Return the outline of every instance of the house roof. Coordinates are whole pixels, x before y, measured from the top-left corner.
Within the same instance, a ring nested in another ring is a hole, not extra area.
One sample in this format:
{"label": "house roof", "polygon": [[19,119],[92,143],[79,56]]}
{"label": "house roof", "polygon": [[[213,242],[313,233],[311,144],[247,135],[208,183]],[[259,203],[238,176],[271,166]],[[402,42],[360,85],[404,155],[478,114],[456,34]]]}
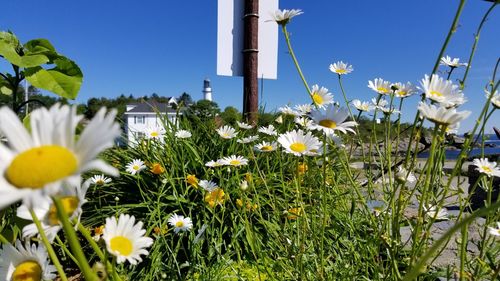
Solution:
{"label": "house roof", "polygon": [[149,102],[137,103],[131,105],[136,105],[135,107],[130,110],[129,110],[124,114],[141,113],[154,113],[159,112],[163,113],[170,112],[176,112],[176,110],[172,108],[169,104],[165,103],[161,103],[154,101],[147,101]]}

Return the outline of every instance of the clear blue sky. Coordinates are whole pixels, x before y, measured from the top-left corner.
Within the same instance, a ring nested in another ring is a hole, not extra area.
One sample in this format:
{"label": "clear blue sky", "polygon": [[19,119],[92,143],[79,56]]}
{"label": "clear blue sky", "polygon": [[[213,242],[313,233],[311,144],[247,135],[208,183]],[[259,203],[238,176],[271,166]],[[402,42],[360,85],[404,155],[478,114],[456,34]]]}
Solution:
{"label": "clear blue sky", "polygon": [[[76,61],[83,70],[84,80],[77,102],[83,102],[92,97],[115,97],[121,94],[139,96],[155,93],[167,96],[177,96],[186,91],[196,100],[202,98],[202,80],[210,77],[214,91],[213,96],[221,108],[231,105],[242,109],[242,78],[216,76],[216,63],[217,1],[95,1],[39,1],[31,0],[23,1],[5,0],[2,4],[2,14],[0,18],[0,30],[11,30],[24,42],[36,38],[48,38],[59,52]],[[293,19],[288,28],[291,33],[294,49],[310,85],[317,84],[327,87],[338,101],[341,97],[336,77],[327,69],[330,63],[340,60],[354,65],[354,72],[344,78],[344,83],[349,99],[369,100],[376,95],[367,86],[369,80],[380,77],[393,82],[411,82],[418,85],[423,76],[430,72],[449,28],[458,5],[458,0],[378,1],[280,0],[280,9],[302,9],[304,14]],[[475,112],[461,127],[462,132],[470,128],[484,101],[483,89],[500,54],[500,7],[496,7],[483,30],[465,90],[469,102],[461,108]],[[278,72],[278,80],[265,80],[262,103],[268,111],[288,103],[293,104],[309,102],[308,97],[289,57],[283,37],[280,32]],[[468,58],[473,41],[473,36],[482,16],[492,3],[479,0],[468,0],[458,27],[446,53],[463,61]],[[404,109],[404,120],[414,119],[417,97],[412,97]],[[496,112],[489,125],[500,126],[500,114]],[[461,78],[464,70],[459,70],[454,78]],[[0,70],[6,70],[6,65],[0,63]]]}

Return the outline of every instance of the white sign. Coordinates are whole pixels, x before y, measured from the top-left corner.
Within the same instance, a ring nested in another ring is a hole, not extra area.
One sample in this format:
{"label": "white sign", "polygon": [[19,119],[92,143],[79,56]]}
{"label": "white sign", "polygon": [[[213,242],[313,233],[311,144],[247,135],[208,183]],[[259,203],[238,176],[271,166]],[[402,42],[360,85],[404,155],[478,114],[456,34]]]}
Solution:
{"label": "white sign", "polygon": [[[218,0],[218,19],[217,42],[217,74],[227,76],[243,76],[243,42],[244,22],[243,18],[244,14],[244,0]],[[277,79],[278,28],[278,24],[272,20],[271,13],[278,9],[278,0],[261,0],[259,4],[258,51],[258,78]]]}

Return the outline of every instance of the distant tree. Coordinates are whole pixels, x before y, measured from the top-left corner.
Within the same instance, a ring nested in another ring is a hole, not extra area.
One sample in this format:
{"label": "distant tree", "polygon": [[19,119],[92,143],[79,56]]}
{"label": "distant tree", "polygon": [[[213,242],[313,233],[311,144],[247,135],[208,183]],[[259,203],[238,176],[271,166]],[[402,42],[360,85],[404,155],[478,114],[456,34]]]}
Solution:
{"label": "distant tree", "polygon": [[236,125],[236,121],[240,121],[241,119],[241,113],[235,107],[231,106],[227,106],[224,110],[220,115],[225,124]]}
{"label": "distant tree", "polygon": [[193,102],[192,98],[188,93],[184,92],[179,96],[178,101],[178,103],[183,105],[184,106],[188,106],[192,104],[193,104]]}
{"label": "distant tree", "polygon": [[220,113],[220,108],[219,110],[218,104],[212,101],[204,100],[200,100],[191,106],[187,112],[189,119],[199,119],[203,121],[213,118],[218,114]]}

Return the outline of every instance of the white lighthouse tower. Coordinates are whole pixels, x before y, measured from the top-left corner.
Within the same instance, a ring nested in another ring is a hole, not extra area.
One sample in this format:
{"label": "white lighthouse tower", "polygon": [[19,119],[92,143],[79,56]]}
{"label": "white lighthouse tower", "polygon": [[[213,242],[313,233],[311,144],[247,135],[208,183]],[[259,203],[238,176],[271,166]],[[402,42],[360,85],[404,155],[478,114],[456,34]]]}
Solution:
{"label": "white lighthouse tower", "polygon": [[203,90],[204,100],[207,100],[212,101],[212,89],[210,85],[210,81],[209,79],[205,79],[204,81]]}

